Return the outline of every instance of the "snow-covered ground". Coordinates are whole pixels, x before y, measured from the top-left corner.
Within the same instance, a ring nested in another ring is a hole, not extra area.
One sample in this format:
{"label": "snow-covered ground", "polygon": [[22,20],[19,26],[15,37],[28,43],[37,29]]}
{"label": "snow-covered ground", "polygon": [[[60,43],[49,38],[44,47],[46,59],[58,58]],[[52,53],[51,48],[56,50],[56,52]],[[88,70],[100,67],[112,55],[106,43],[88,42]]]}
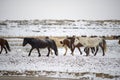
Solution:
{"label": "snow-covered ground", "polygon": [[28,53],[30,49],[30,45],[28,45],[24,47],[22,47],[22,39],[8,39],[9,43],[10,43],[11,49],[12,51],[7,54],[5,54],[5,50],[0,56],[0,75],[21,75],[25,76],[28,75],[41,76],[41,75],[49,77],[68,78],[79,79],[84,77],[86,78],[87,76],[88,80],[93,79],[103,79],[114,80],[115,78],[119,80],[120,78],[116,76],[120,76],[120,53],[119,55],[120,49],[120,45],[118,44],[118,40],[107,40],[107,44],[108,48],[105,56],[102,56],[102,52],[100,49],[97,55],[95,57],[91,52],[90,56],[86,57],[82,47],[81,49],[83,53],[83,55],[80,55],[78,50],[76,49],[75,48],[74,56],[71,55],[69,49],[66,56],[63,56],[64,52],[65,52],[64,48],[59,47],[58,49],[59,53],[59,56],[55,56],[54,54],[49,57],[46,57],[47,53],[47,49],[41,49],[41,57],[38,57],[38,54],[36,50],[33,50],[33,51],[30,57],[28,57]]}
{"label": "snow-covered ground", "polygon": [[[99,51],[97,55],[95,56],[94,57],[92,53],[90,53],[90,56],[85,56],[85,54],[82,47],[81,49],[83,53],[83,55],[80,55],[78,50],[76,49],[75,48],[74,56],[71,55],[69,49],[66,56],[63,56],[65,50],[62,46],[58,48],[59,54],[58,56],[52,55],[49,56],[51,57],[46,57],[47,53],[47,49],[40,49],[42,57],[38,57],[38,54],[36,50],[33,50],[30,57],[28,57],[28,54],[30,49],[30,45],[28,45],[24,47],[22,45],[23,39],[17,38],[6,38],[8,41],[10,45],[12,51],[7,54],[6,55],[4,50],[2,53],[1,55],[0,53],[0,74],[1,76],[6,75],[18,75],[27,76],[25,75],[42,76],[52,77],[65,78],[81,79],[88,80],[119,80],[120,78],[120,45],[118,44],[118,40],[106,40],[107,42],[107,51],[105,55],[106,56],[102,56],[102,52],[100,48]],[[16,37],[34,36],[63,36],[70,35],[68,36],[76,35],[80,36],[81,35],[89,35],[87,36],[94,35],[100,35],[104,36],[109,35],[120,35],[120,25],[110,26],[112,25],[101,26],[97,26],[93,25],[89,26],[82,25],[78,23],[75,24],[77,25],[72,25],[68,26],[64,25],[40,25],[32,26],[34,25],[24,26],[0,26],[0,36],[3,37]]]}
{"label": "snow-covered ground", "polygon": [[24,36],[22,37],[27,36],[64,36],[68,35],[69,36],[74,35],[78,36],[85,35],[89,36],[93,35],[102,36],[120,35],[120,26],[119,24],[107,23],[105,24],[107,25],[100,25],[94,24],[96,23],[89,25],[85,25],[89,23],[83,21],[81,22],[74,22],[73,24],[69,25],[39,25],[41,24],[37,25],[15,25],[17,24],[11,25],[0,25],[0,36],[7,37],[20,37]]}

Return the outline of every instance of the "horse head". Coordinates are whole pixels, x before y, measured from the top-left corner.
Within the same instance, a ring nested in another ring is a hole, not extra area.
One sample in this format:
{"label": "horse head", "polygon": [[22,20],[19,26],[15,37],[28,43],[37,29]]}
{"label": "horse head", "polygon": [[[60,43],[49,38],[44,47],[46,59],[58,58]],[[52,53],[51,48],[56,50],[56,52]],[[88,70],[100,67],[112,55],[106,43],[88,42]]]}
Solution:
{"label": "horse head", "polygon": [[24,38],[23,42],[23,46],[25,46],[28,42],[29,38]]}

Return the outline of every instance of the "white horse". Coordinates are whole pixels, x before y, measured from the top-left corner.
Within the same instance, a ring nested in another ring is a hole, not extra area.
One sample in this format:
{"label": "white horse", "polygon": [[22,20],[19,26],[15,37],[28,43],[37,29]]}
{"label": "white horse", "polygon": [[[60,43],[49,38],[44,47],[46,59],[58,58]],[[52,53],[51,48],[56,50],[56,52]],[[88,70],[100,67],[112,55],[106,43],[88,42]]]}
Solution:
{"label": "white horse", "polygon": [[[95,56],[96,55],[98,51],[98,47],[100,46],[103,52],[103,57],[105,54],[106,49],[107,45],[106,47],[106,41],[102,38],[96,37],[90,38],[92,37],[78,37],[80,38],[76,37],[75,36],[74,45],[75,46],[80,43],[85,47],[89,49],[88,50],[90,49],[88,48],[92,48],[96,47],[96,51],[94,55]],[[88,53],[89,56],[89,51]]]}

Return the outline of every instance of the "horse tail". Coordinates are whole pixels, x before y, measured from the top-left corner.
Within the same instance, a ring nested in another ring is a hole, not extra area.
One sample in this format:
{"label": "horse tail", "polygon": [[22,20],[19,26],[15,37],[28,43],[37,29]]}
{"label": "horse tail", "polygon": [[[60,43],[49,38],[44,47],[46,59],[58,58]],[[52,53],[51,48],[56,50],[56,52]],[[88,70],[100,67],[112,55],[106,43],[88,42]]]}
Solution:
{"label": "horse tail", "polygon": [[61,44],[63,44],[63,41],[60,41]]}
{"label": "horse tail", "polygon": [[119,39],[118,44],[120,44],[120,40]]}
{"label": "horse tail", "polygon": [[11,51],[10,47],[7,40],[5,40],[5,44],[8,50]]}
{"label": "horse tail", "polygon": [[65,46],[64,41],[60,41],[60,44],[62,44],[62,46]]}
{"label": "horse tail", "polygon": [[54,44],[53,49],[56,50],[54,51],[58,53],[57,45],[56,44],[54,40],[53,41],[53,46]]}
{"label": "horse tail", "polygon": [[107,51],[107,47],[105,39],[103,39],[103,46],[105,53]]}

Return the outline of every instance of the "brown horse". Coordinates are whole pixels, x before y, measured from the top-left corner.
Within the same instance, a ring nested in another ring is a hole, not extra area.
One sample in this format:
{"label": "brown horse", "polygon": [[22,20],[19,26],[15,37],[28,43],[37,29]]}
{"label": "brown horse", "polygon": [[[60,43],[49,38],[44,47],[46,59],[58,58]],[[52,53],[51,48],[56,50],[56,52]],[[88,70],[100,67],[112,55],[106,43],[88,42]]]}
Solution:
{"label": "brown horse", "polygon": [[7,40],[0,38],[0,42],[1,48],[0,55],[3,49],[4,48],[6,52],[7,53],[8,53],[7,50],[10,51],[11,51]]}
{"label": "brown horse", "polygon": [[[82,47],[84,46],[80,43],[76,45],[73,45],[75,38],[75,36],[71,37],[67,37],[62,41],[60,41],[61,45],[62,43],[64,47],[66,51],[65,50],[64,57],[66,55],[67,51],[67,47],[71,50],[71,54],[74,55],[73,53],[76,47],[79,51],[81,55],[82,53],[82,52],[80,48],[81,47]],[[84,48],[84,52],[85,52],[87,56],[88,54],[88,48],[86,48],[88,47]],[[93,53],[95,52],[95,48],[93,47],[91,47],[92,54]]]}
{"label": "brown horse", "polygon": [[62,41],[60,41],[61,45],[62,43],[64,47],[66,51],[65,50],[64,57],[66,55],[67,51],[67,47],[71,50],[71,54],[74,55],[73,53],[75,48],[75,47],[78,48],[79,52],[80,50],[80,54],[82,54],[80,47],[83,47],[81,46],[83,45],[79,44],[74,47],[73,48],[74,37],[68,37],[66,38]]}

